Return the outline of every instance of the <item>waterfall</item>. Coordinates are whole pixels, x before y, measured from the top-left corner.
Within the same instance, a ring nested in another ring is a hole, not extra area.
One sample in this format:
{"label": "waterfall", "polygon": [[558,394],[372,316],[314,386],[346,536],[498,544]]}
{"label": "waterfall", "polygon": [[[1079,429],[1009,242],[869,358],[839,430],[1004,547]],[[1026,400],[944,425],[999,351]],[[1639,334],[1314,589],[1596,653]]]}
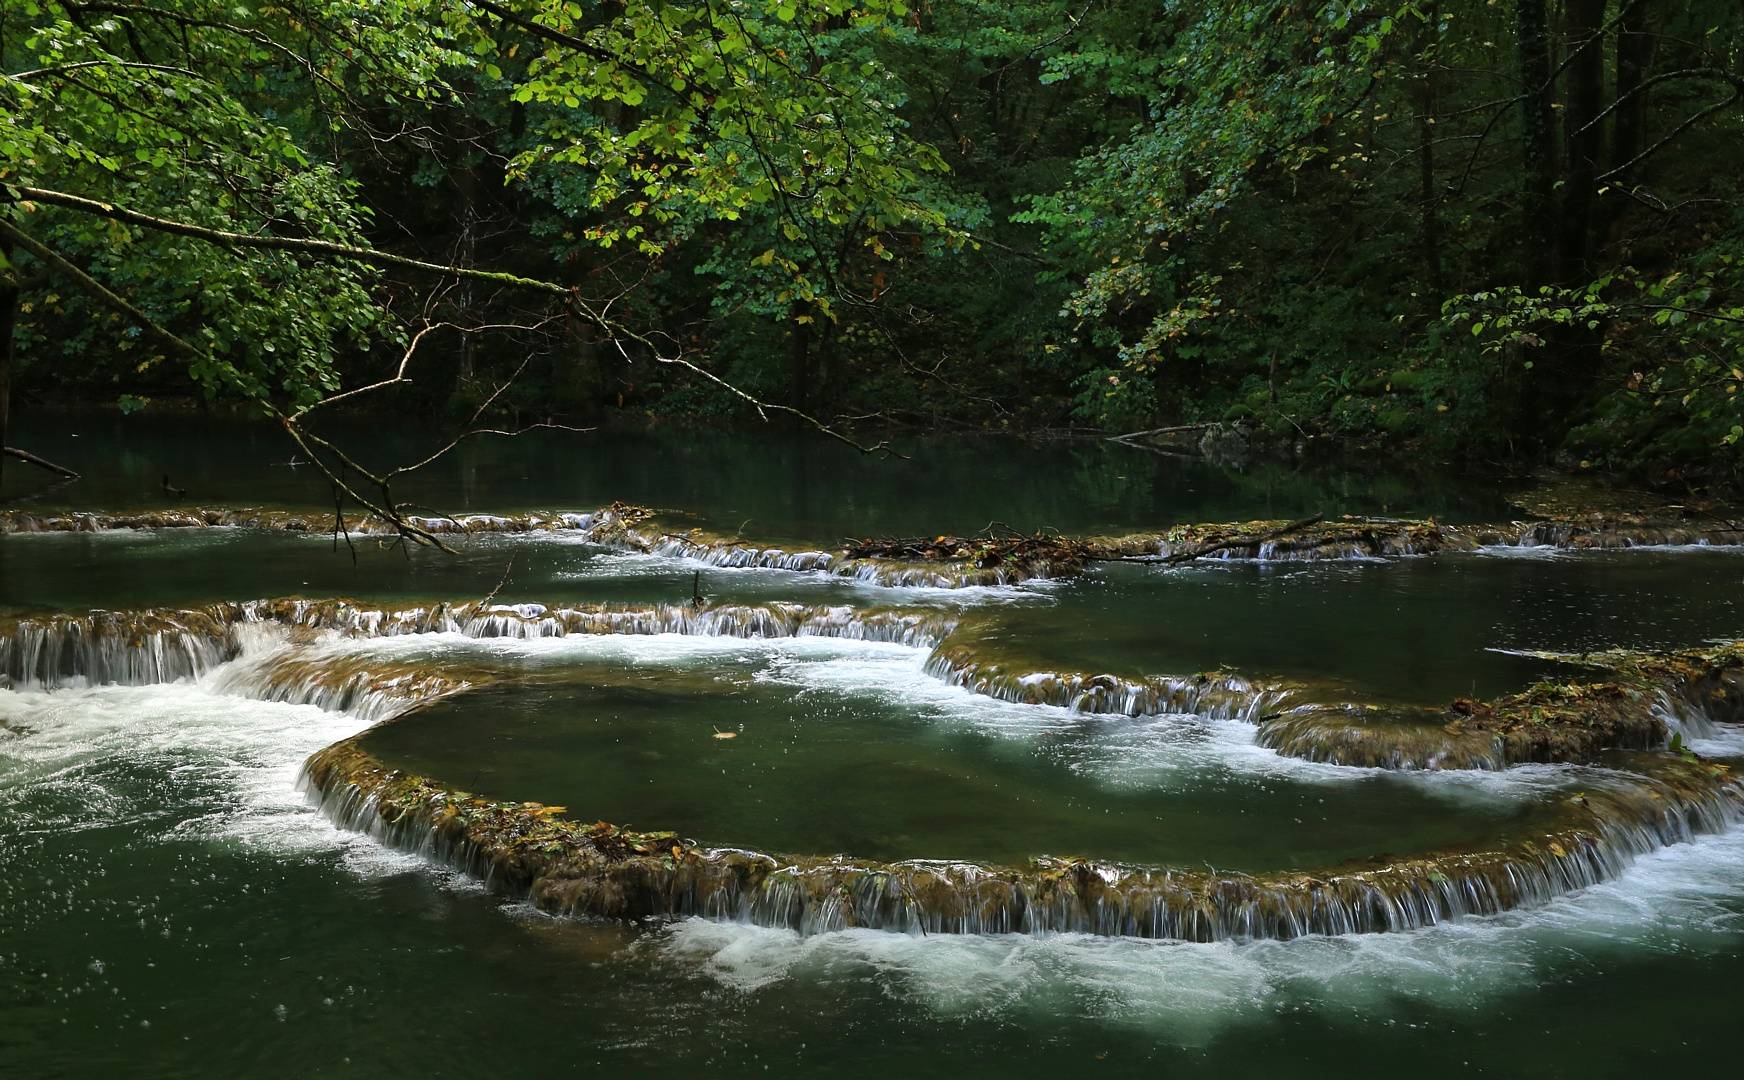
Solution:
{"label": "waterfall", "polygon": [[1072,859],[1039,859],[1017,867],[922,861],[882,864],[851,859],[768,855],[736,848],[704,848],[668,834],[639,834],[563,821],[535,803],[490,803],[384,767],[349,739],[311,758],[302,781],[325,814],[344,826],[484,877],[495,887],[557,914],[636,919],[700,916],[819,933],[855,927],[925,933],[1078,933],[1205,941],[1404,931],[1467,915],[1483,915],[1532,906],[1615,877],[1636,857],[1657,848],[1729,827],[1744,817],[1744,792],[1722,770],[1660,754],[1636,763],[1641,771],[1612,771],[1584,777],[1589,790],[1541,808],[1532,821],[1469,851],[1394,860],[1368,867],[1246,875],[1140,869]]}
{"label": "waterfall", "polygon": [[329,633],[359,639],[430,633],[456,633],[475,638],[545,638],[571,635],[668,634],[746,638],[826,637],[928,647],[943,639],[956,625],[953,615],[923,610],[873,609],[781,603],[706,606],[654,605],[640,607],[446,604],[378,609],[350,601],[291,598],[220,604],[185,610],[154,609],[21,618],[0,632],[0,675],[15,685],[49,689],[78,684],[152,684],[202,676],[240,656],[242,635],[260,628]]}
{"label": "waterfall", "polygon": [[212,608],[183,611],[109,612],[18,619],[0,635],[0,676],[13,685],[50,689],[79,684],[145,685],[198,677],[235,656],[234,609],[221,605]]}
{"label": "waterfall", "polygon": [[1282,687],[1257,684],[1234,673],[1222,672],[1186,677],[1146,677],[1131,679],[1112,675],[1010,670],[1006,665],[978,658],[971,644],[946,645],[937,648],[926,663],[927,674],[978,694],[1020,704],[1052,705],[1084,713],[1136,716],[1166,713],[1184,713],[1251,722],[1286,699],[1291,691]]}
{"label": "waterfall", "polygon": [[419,664],[381,660],[338,648],[337,636],[312,642],[289,641],[281,631],[279,635],[261,634],[243,648],[241,657],[215,671],[206,684],[213,692],[257,700],[314,705],[328,712],[343,713],[372,724],[388,720],[436,699],[462,692],[490,679],[488,673],[457,674]]}

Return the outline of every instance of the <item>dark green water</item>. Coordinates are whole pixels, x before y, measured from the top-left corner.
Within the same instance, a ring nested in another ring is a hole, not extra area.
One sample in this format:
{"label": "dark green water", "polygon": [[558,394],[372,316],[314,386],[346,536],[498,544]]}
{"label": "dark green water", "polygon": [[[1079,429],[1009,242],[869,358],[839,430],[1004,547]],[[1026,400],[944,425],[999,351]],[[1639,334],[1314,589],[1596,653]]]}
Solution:
{"label": "dark green water", "polygon": [[[36,1077],[706,1075],[899,1070],[917,1076],[1340,1075],[1377,1060],[1415,1073],[1601,1076],[1726,1068],[1735,1057],[1744,930],[1744,837],[1728,833],[1645,857],[1623,878],[1536,910],[1391,936],[1199,945],[1071,937],[918,937],[857,931],[816,937],[696,920],[655,932],[547,918],[324,822],[293,788],[300,761],[362,723],[310,707],[247,701],[184,685],[0,695],[0,1074]],[[1426,781],[1280,762],[1228,722],[1095,720],[977,698],[924,677],[919,649],[650,639],[630,643],[372,643],[383,654],[433,652],[499,669],[504,681],[381,728],[369,741],[448,780],[717,841],[858,854],[1005,858],[1045,851],[1258,869],[1454,841],[1516,815],[1534,785],[1566,782],[1560,772]],[[1744,631],[1736,606],[1744,558],[1724,553],[1634,553],[1557,558],[1472,557],[1294,568],[1218,567],[1167,574],[1111,573],[1061,587],[909,595],[775,573],[704,572],[715,599],[939,605],[980,618],[1001,649],[1053,668],[1173,675],[1218,665],[1336,683],[1355,694],[1428,701],[1516,688],[1547,669],[1485,648],[1676,644]],[[1323,511],[1505,516],[1483,484],[1225,473],[1099,445],[934,441],[910,462],[868,462],[819,444],[673,434],[484,446],[433,478],[419,499],[454,509],[588,508],[618,498],[691,509],[754,535],[801,537],[972,530],[990,521],[1088,531]],[[0,536],[0,609],[181,604],[297,593],[402,600],[483,596],[516,558],[502,600],[676,602],[689,594],[691,568],[548,539],[468,543],[459,557],[364,550],[358,567],[317,539],[214,534]],[[201,503],[321,504],[270,432],[181,421],[33,418],[17,441],[93,475],[34,504],[112,509],[158,505],[162,470]],[[409,437],[371,445],[383,458],[419,443]],[[36,482],[7,469],[6,496]]]}
{"label": "dark green water", "polygon": [[[1308,475],[1274,464],[1230,474],[1088,440],[1029,443],[999,437],[894,440],[901,457],[867,456],[836,443],[806,437],[656,430],[646,433],[535,432],[515,439],[481,438],[403,482],[398,497],[451,512],[594,508],[617,500],[698,514],[731,532],[745,526],[747,535],[829,544],[845,536],[971,533],[997,521],[1024,531],[1050,527],[1076,533],[1163,527],[1177,522],[1346,513],[1434,514],[1451,521],[1506,519],[1508,510],[1496,485],[1381,475]],[[88,475],[85,480],[22,505],[96,509],[176,505],[159,486],[166,472],[191,505],[242,505],[307,509],[332,507],[331,491],[308,466],[292,466],[288,440],[270,425],[233,420],[202,422],[196,417],[47,414],[17,419],[14,441]],[[447,441],[442,433],[341,426],[331,432],[368,465],[383,467],[421,458]],[[11,497],[47,487],[47,474],[9,463],[3,493]]]}
{"label": "dark green water", "polygon": [[1264,756],[1231,763],[1240,741],[1229,726],[1178,717],[1138,722],[1083,720],[933,691],[902,648],[873,651],[830,643],[822,648],[739,648],[606,662],[547,656],[536,666],[564,668],[556,677],[520,671],[514,681],[445,701],[371,732],[364,746],[391,766],[442,778],[495,798],[532,798],[569,807],[577,817],[675,830],[702,841],[784,853],[844,854],[887,861],[918,858],[1013,864],[1041,855],[1079,856],[1138,865],[1262,871],[1319,868],[1390,851],[1415,852],[1481,839],[1527,814],[1530,803],[1418,777],[1370,775],[1355,783],[1331,783],[1328,770],[1279,766]]}

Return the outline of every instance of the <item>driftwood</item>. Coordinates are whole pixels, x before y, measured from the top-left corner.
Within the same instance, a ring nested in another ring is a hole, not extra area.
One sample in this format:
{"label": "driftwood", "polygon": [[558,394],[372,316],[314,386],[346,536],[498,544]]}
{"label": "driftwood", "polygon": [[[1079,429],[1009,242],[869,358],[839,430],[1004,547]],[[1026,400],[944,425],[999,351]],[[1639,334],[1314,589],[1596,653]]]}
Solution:
{"label": "driftwood", "polygon": [[1245,547],[1254,547],[1321,523],[1325,515],[1318,513],[1310,517],[1291,522],[1279,528],[1263,534],[1233,538],[1211,542],[1192,549],[1166,555],[1144,556],[1125,556],[1119,561],[1155,563],[1173,565],[1194,560],[1226,550]]}
{"label": "driftwood", "polygon": [[1107,437],[1109,441],[1124,441],[1146,436],[1170,434],[1204,430],[1218,425],[1214,422],[1192,424],[1163,427],[1132,432]]}
{"label": "driftwood", "polygon": [[1040,563],[1075,565],[1098,556],[1098,549],[1088,541],[1039,534],[1030,536],[964,538],[952,536],[845,540],[842,554],[853,559],[872,558],[915,561],[934,560],[968,561],[981,568],[1005,565],[1028,566]]}

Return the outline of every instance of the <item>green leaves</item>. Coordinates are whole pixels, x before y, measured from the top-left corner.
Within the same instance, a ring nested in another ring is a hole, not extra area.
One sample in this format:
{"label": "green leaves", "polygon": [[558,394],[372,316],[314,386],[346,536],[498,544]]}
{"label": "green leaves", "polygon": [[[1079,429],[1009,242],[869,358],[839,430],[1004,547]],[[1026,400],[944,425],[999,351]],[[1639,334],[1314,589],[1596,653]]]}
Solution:
{"label": "green leaves", "polygon": [[[515,101],[539,108],[528,117],[540,137],[512,162],[512,176],[542,185],[569,171],[587,175],[580,202],[561,208],[597,218],[585,236],[604,247],[628,239],[653,256],[704,220],[736,220],[750,208],[766,208],[780,219],[780,236],[799,243],[814,230],[854,224],[870,232],[905,224],[929,230],[946,227],[945,218],[915,193],[920,175],[943,169],[937,152],[906,138],[888,78],[872,44],[901,9],[881,0],[850,8],[837,0],[786,0],[745,6],[708,1],[627,6],[615,18],[586,22],[563,0],[516,0],[506,6],[521,27],[549,27],[558,37],[513,28],[488,36],[484,21],[463,27],[478,55],[500,59],[512,48],[527,61],[512,93]],[[613,223],[618,215],[650,219],[659,231]]]}
{"label": "green leaves", "polygon": [[[83,24],[58,3],[37,7],[21,52],[8,53],[0,97],[0,181],[109,201],[146,214],[233,232],[286,234],[363,245],[367,213],[357,204],[355,184],[321,157],[317,141],[340,116],[325,109],[323,93],[343,100],[362,82],[431,80],[431,49],[409,67],[379,60],[394,26],[383,18],[392,10],[332,2],[275,17],[199,0],[180,1]],[[355,264],[301,260],[283,252],[223,248],[26,202],[13,220],[186,340],[202,342],[210,358],[191,364],[189,374],[208,395],[227,393],[300,405],[336,388],[341,354],[399,334],[375,295],[380,273]],[[31,356],[77,356],[79,372],[105,354],[133,375],[146,373],[163,357],[143,353],[138,332],[76,294],[45,306],[40,289],[18,328]],[[370,53],[371,70],[348,58]]]}
{"label": "green leaves", "polygon": [[[1163,0],[1154,16],[1172,34],[1163,55],[1118,57],[1089,49],[1049,59],[1049,77],[1061,79],[1116,66],[1149,76],[1137,85],[1149,100],[1149,120],[1082,158],[1072,183],[1055,194],[1033,196],[1015,221],[1044,225],[1050,243],[1083,269],[1083,284],[1067,304],[1067,315],[1121,325],[1109,332],[1118,355],[1141,379],[1144,367],[1174,358],[1187,340],[1231,312],[1216,293],[1221,277],[1214,268],[1197,264],[1191,252],[1219,230],[1261,159],[1295,169],[1322,152],[1309,139],[1331,116],[1345,114],[1371,77],[1369,68],[1396,24],[1392,17],[1361,2],[1327,4],[1307,19],[1286,4],[1237,0],[1207,6]],[[1148,313],[1148,324],[1135,333],[1131,328],[1133,309]]]}

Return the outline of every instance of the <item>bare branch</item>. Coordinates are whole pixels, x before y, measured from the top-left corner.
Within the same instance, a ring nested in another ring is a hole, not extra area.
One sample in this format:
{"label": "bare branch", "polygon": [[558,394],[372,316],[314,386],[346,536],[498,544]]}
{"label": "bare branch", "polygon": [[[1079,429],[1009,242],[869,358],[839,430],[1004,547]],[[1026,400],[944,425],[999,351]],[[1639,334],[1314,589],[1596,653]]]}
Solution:
{"label": "bare branch", "polygon": [[1601,182],[1626,171],[1655,154],[1703,119],[1744,99],[1744,78],[1725,75],[1726,80],[1731,83],[1734,89],[1730,97],[1698,111],[1690,116],[1653,145],[1630,160],[1594,178],[1596,182]]}
{"label": "bare branch", "polygon": [[472,428],[484,413],[517,379],[530,361],[529,357],[480,405],[468,422],[469,429],[458,435],[439,450],[413,465],[396,468],[385,475],[384,481],[390,481],[399,476],[418,470],[444,456],[466,439],[475,435],[490,434],[517,436],[531,430],[552,429],[582,432],[595,430],[591,428],[580,428],[557,424],[550,421],[531,425],[515,431],[506,431],[495,429]]}
{"label": "bare branch", "polygon": [[151,216],[111,204],[62,192],[23,186],[11,186],[21,199],[46,203],[160,231],[202,240],[223,247],[243,247],[304,252],[384,266],[398,267],[495,283],[566,298],[571,295],[571,290],[557,283],[506,273],[433,263],[408,258],[373,249],[321,240],[228,232]]}
{"label": "bare branch", "polygon": [[36,78],[58,75],[77,70],[91,68],[109,68],[116,67],[152,71],[162,73],[179,75],[203,80],[204,77],[193,71],[187,69],[144,63],[115,60],[95,60],[78,62],[2,76],[17,81],[26,81]]}
{"label": "bare branch", "polygon": [[622,58],[590,44],[584,40],[532,21],[488,0],[467,0],[471,5],[550,43],[557,44],[603,62],[617,64],[622,62]]}
{"label": "bare branch", "polygon": [[329,397],[298,409],[292,415],[292,419],[299,419],[316,409],[361,394],[395,385],[405,384],[411,381],[404,376],[414,353],[425,336],[437,329],[451,325],[447,323],[431,323],[416,332],[407,347],[393,377]]}
{"label": "bare branch", "polygon": [[1200,430],[1218,425],[1211,422],[1171,426],[1131,432],[1107,437],[1111,441],[1123,441],[1145,436],[1177,433]]}
{"label": "bare branch", "polygon": [[[653,358],[658,362],[682,367],[702,377],[752,405],[764,420],[768,420],[767,409],[789,414],[827,436],[854,448],[863,454],[880,453],[905,459],[906,456],[894,450],[883,440],[869,446],[861,443],[835,430],[825,423],[793,407],[765,402],[680,356],[664,357],[653,349]],[[628,354],[623,350],[621,342],[615,342],[627,360]],[[635,340],[650,344],[638,336]]]}
{"label": "bare branch", "polygon": [[[209,357],[201,350],[159,325],[142,311],[100,283],[58,254],[6,220],[0,218],[0,234],[77,283],[96,299],[131,319],[150,335],[173,351],[203,364]],[[248,399],[281,421],[290,435],[334,485],[367,511],[394,527],[401,537],[436,546],[445,551],[451,551],[440,539],[412,524],[393,510],[389,499],[385,508],[359,494],[319,458],[308,445],[309,440],[316,442],[338,455],[345,463],[386,493],[386,485],[355,465],[329,444],[298,427],[294,419],[286,416],[268,400],[251,394]]]}

